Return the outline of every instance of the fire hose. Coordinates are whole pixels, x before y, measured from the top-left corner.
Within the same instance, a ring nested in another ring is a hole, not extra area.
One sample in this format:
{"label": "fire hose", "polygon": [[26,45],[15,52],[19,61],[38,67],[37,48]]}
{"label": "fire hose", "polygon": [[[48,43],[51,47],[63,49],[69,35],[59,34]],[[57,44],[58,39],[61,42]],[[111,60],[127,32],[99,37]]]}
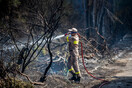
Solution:
{"label": "fire hose", "polygon": [[[106,79],[103,79],[96,77],[89,72],[86,67],[84,62],[83,51],[83,45],[81,41],[81,53],[83,65],[85,70],[86,70],[87,74],[88,74],[92,77],[97,80],[99,80],[103,82],[98,88],[100,88],[109,83],[111,82],[104,80]],[[78,33],[77,33],[79,37],[80,39],[81,37],[82,36]],[[65,36],[67,35],[66,33]]]}
{"label": "fire hose", "polygon": [[[101,79],[94,76],[88,71],[86,67],[84,62],[83,51],[83,45],[81,41],[81,53],[83,65],[85,70],[86,70],[87,74],[88,74],[95,79],[103,81],[103,83],[98,87],[100,88],[106,84],[110,83],[104,79]],[[81,37],[79,33],[78,32],[78,36]]]}

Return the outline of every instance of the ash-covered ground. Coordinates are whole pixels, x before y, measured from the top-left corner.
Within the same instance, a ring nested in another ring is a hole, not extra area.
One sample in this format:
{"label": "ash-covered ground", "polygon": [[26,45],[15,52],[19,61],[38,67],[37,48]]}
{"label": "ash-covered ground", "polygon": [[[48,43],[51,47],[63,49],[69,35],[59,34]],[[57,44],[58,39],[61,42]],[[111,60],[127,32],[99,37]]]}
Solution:
{"label": "ash-covered ground", "polygon": [[[120,42],[113,46],[110,52],[112,53],[112,57],[110,60],[109,58],[105,59],[99,59],[95,57],[95,58],[88,59],[84,58],[85,62],[85,64],[89,72],[96,77],[109,81],[108,83],[104,84],[104,82],[99,80],[94,79],[94,78],[87,74],[82,63],[82,59],[80,57],[79,60],[79,64],[82,76],[81,82],[79,84],[71,83],[68,79],[72,76],[68,73],[66,63],[67,65],[67,61],[65,57],[55,56],[53,58],[53,63],[49,71],[48,70],[48,75],[46,80],[44,83],[46,84],[43,86],[38,85],[34,87],[37,88],[132,88],[132,63],[132,42],[128,44],[121,42]],[[45,56],[41,55],[34,63],[30,64],[32,65],[31,68],[27,68],[32,72],[26,72],[29,74],[33,81],[38,81],[39,79],[43,74],[45,70],[45,69],[48,65],[50,60],[49,61],[49,56]]]}

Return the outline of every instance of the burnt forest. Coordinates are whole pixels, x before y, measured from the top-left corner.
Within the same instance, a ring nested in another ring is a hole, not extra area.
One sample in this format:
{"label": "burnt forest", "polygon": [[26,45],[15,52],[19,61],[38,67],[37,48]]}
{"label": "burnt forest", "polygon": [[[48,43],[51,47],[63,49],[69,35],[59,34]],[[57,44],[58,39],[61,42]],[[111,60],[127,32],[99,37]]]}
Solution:
{"label": "burnt forest", "polygon": [[[0,88],[132,88],[132,0],[0,0]],[[68,67],[70,62],[72,65],[73,69],[69,69]],[[75,66],[78,66],[81,71],[77,72]],[[71,42],[76,35],[78,40]],[[77,48],[78,55],[76,54],[73,47]],[[75,71],[75,78],[71,71]],[[78,79],[78,75],[76,74],[80,74],[78,83],[76,82]],[[74,79],[70,80],[72,74]],[[73,60],[73,64],[72,64],[69,59]],[[74,60],[76,63],[78,64],[74,64]]]}

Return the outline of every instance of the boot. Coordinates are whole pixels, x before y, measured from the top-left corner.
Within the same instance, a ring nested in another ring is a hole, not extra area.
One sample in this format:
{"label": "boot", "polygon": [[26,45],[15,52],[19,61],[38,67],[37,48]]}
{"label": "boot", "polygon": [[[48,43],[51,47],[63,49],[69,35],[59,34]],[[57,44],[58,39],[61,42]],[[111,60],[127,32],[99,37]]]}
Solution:
{"label": "boot", "polygon": [[75,74],[68,80],[73,81],[77,80],[76,79],[76,74]]}
{"label": "boot", "polygon": [[80,81],[81,77],[79,76],[78,75],[75,81],[74,79],[75,83],[80,83]]}

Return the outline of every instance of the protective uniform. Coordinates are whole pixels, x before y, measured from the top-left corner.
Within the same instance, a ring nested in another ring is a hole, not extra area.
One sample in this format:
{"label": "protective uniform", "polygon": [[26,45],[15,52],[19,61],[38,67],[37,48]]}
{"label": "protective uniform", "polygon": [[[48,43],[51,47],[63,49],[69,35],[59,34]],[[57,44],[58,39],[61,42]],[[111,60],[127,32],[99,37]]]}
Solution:
{"label": "protective uniform", "polygon": [[80,71],[78,63],[79,54],[78,49],[79,40],[79,36],[77,34],[73,36],[70,36],[72,37],[67,36],[67,41],[69,45],[69,49],[70,57],[68,59],[68,64],[67,64],[69,71],[73,76],[76,75],[78,76],[76,77],[81,77]]}

